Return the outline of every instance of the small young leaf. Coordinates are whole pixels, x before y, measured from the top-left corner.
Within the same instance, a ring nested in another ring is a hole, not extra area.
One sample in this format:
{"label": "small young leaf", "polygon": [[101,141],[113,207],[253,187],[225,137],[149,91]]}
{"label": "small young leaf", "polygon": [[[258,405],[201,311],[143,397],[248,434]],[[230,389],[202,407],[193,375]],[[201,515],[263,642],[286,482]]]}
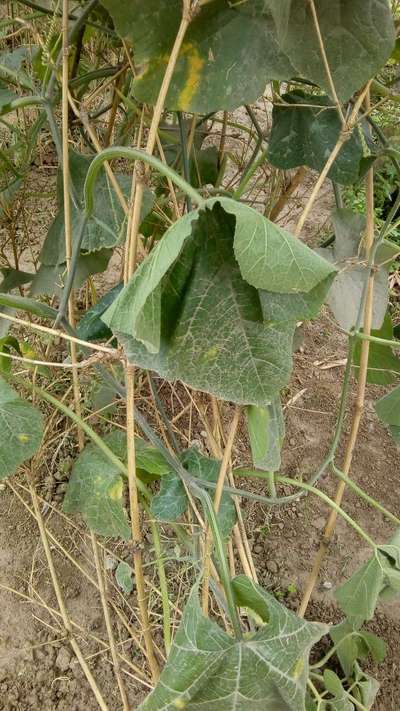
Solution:
{"label": "small young leaf", "polygon": [[253,406],[246,408],[248,426],[253,462],[256,468],[272,472],[278,471],[281,464],[281,449],[285,432],[285,426],[280,398],[277,397],[268,405],[264,408]]}
{"label": "small young leaf", "polygon": [[110,338],[112,334],[105,324],[101,319],[101,317],[117,297],[123,288],[123,284],[121,282],[105,294],[102,298],[98,300],[94,306],[87,311],[80,321],[77,330],[78,337],[86,341],[105,340]]}
{"label": "small young leaf", "polygon": [[28,402],[21,399],[17,393],[0,377],[0,480],[14,473],[23,462],[33,456],[39,448],[43,434],[43,419],[41,413]]}
{"label": "small young leaf", "polygon": [[324,683],[326,688],[334,698],[329,700],[329,704],[332,710],[333,711],[354,711],[354,705],[349,701],[345,690],[338,676],[330,669],[324,671]]}
{"label": "small young leaf", "polygon": [[347,581],[342,585],[336,589],[335,596],[341,608],[345,613],[349,619],[357,624],[362,624],[364,621],[372,619],[383,583],[383,575],[382,568],[377,557],[374,556],[363,566]]}
{"label": "small young leaf", "polygon": [[[391,348],[379,343],[370,342],[367,375],[367,382],[372,384],[387,385],[394,383],[400,378],[400,358],[397,357]],[[393,326],[391,316],[387,312],[382,327],[378,330],[372,330],[370,335],[389,340],[393,340]],[[361,341],[358,341],[355,348],[354,355],[354,369],[357,376],[359,372],[359,367],[361,355]]]}
{"label": "small young leaf", "polygon": [[396,427],[400,427],[400,385],[391,392],[380,399],[375,405],[375,409],[379,418],[386,424]]}
{"label": "small young leaf", "polygon": [[120,562],[115,572],[116,578],[117,583],[122,590],[127,594],[131,593],[134,587],[133,573],[133,569],[125,562]]}
{"label": "small young leaf", "polygon": [[183,485],[176,473],[171,471],[162,477],[161,481],[160,492],[152,497],[150,509],[152,514],[157,520],[166,521],[176,521],[186,510],[188,506],[188,499]]}
{"label": "small young leaf", "polygon": [[[365,224],[365,217],[346,209],[337,209],[332,212],[332,220],[335,231],[335,241],[332,248],[319,248],[317,252],[336,265],[340,271],[332,285],[327,298],[327,303],[341,327],[348,330],[355,326],[369,272],[368,267],[362,263],[360,251]],[[385,268],[381,266],[376,272],[375,281],[372,324],[374,329],[381,328],[388,304],[389,294],[387,272]]]}

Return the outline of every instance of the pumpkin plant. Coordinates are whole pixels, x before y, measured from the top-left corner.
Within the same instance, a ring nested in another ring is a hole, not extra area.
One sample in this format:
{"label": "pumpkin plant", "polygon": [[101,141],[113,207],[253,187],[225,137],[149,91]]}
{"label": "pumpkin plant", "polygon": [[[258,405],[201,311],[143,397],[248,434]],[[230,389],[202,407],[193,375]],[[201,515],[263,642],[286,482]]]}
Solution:
{"label": "pumpkin plant", "polygon": [[[35,273],[22,272],[17,262],[4,269],[0,292],[0,478],[5,479],[38,454],[45,429],[43,411],[58,411],[73,424],[79,446],[63,502],[64,513],[81,519],[89,529],[114,670],[123,708],[217,710],[334,711],[372,708],[380,685],[362,668],[364,658],[384,659],[384,644],[363,626],[372,619],[378,603],[400,592],[400,520],[351,480],[351,470],[368,382],[389,386],[386,394],[375,403],[376,414],[400,442],[399,341],[393,330],[387,272],[400,251],[391,238],[400,201],[398,196],[385,221],[374,218],[374,163],[389,160],[400,176],[399,155],[372,120],[375,105],[392,98],[383,69],[398,62],[398,6],[383,0],[255,0],[82,0],[74,5],[64,0],[60,11],[22,0],[11,3],[25,12],[21,27],[36,27],[37,47],[12,47],[0,54],[0,115],[14,135],[15,143],[2,149],[0,210],[7,216],[30,169],[41,131],[49,130],[58,161],[57,213],[44,239]],[[286,442],[282,396],[291,376],[300,323],[317,318],[326,303],[349,343],[340,404],[328,454],[307,482],[281,473],[281,451]],[[331,511],[297,615],[259,585],[240,506],[245,499],[271,507],[298,500],[300,507],[305,495],[318,496]],[[121,670],[99,551],[101,537],[128,541],[132,559],[119,564],[116,580],[127,594],[135,589],[139,611],[142,663],[141,680],[153,689],[133,708]],[[158,426],[148,420],[135,401],[139,382],[145,376],[154,390],[154,378],[186,384],[195,399],[202,392],[214,408],[214,433],[209,429],[212,457],[182,443],[159,397],[155,397]],[[339,515],[371,549],[371,558],[334,592],[344,619],[337,626],[303,620]],[[171,624],[171,592],[161,549],[160,532],[178,542],[193,566],[192,583],[177,630]],[[117,416],[105,434],[82,417],[82,373],[90,369],[106,395],[125,403],[125,424]],[[31,473],[30,492],[66,632],[101,709],[109,708],[78,645],[60,585]],[[154,635],[143,563],[143,521],[150,522],[162,603],[165,663]],[[326,243],[312,249],[303,238],[303,228],[326,180],[332,182],[337,204],[331,215],[332,233]],[[341,506],[347,485],[393,524],[392,540],[376,542]],[[69,349],[69,359],[58,364],[21,349],[17,328],[21,325],[42,337],[60,338]],[[254,146],[249,161],[238,167],[236,186],[229,178],[229,153],[225,147],[227,126],[237,124]],[[248,204],[253,178],[262,169],[291,181],[257,210]],[[305,177],[316,179],[296,226],[290,232],[276,221]],[[124,256],[121,277],[98,299],[94,275],[105,271],[115,253]],[[366,183],[364,216],[342,206],[341,186]],[[240,420],[247,430],[252,459],[231,470],[232,451]],[[71,372],[72,401],[69,405],[48,373],[59,366]],[[262,129],[250,105],[264,97],[272,130]],[[357,385],[348,438],[343,427],[351,402],[353,376]],[[321,481],[326,473],[337,480],[336,496],[329,497]],[[77,312],[77,296],[84,285],[92,300]],[[25,363],[32,378],[17,376],[11,363]],[[220,418],[221,406],[231,415],[229,431],[225,433]],[[213,126],[221,126],[219,145],[213,144]],[[243,106],[250,120],[245,124],[236,118]],[[331,641],[324,655],[319,644],[323,636]],[[28,112],[32,122],[22,127],[21,112]],[[235,557],[243,572],[233,575]],[[13,27],[12,16],[1,25]],[[43,22],[49,36],[40,35]]]}

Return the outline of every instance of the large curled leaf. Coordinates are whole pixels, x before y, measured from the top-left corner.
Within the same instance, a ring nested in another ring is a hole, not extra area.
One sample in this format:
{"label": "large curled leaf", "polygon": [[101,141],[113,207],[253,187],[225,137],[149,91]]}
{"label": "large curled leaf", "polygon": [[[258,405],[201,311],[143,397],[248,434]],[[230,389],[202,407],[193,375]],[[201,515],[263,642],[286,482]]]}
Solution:
{"label": "large curled leaf", "polygon": [[[344,329],[349,330],[355,326],[369,272],[362,254],[362,239],[365,228],[365,217],[346,209],[337,209],[332,212],[332,220],[335,231],[335,241],[332,248],[319,249],[318,253],[337,266],[339,272],[328,294],[327,303],[333,312],[338,322]],[[382,265],[375,274],[373,312],[373,329],[381,328],[387,308],[389,295],[387,271]],[[384,252],[391,247],[391,242],[383,245]],[[377,265],[383,263],[386,259],[379,259],[378,252]]]}
{"label": "large curled leaf", "polygon": [[[334,148],[342,128],[336,107],[332,107],[332,102],[327,96],[313,95],[297,90],[282,96],[282,100],[285,104],[274,105],[268,155],[270,161],[274,166],[286,170],[304,165],[320,172]],[[328,174],[331,179],[340,184],[351,184],[360,178],[360,164],[363,157],[363,148],[358,131],[354,131],[351,137],[344,145]],[[325,109],[320,106],[331,106]],[[312,106],[297,106],[298,104]]]}
{"label": "large curled leaf", "polygon": [[[287,0],[278,3],[271,0],[253,0],[234,2],[227,0],[211,0],[199,8],[186,33],[166,101],[167,108],[202,113],[223,109],[230,110],[255,100],[263,93],[267,81],[271,79],[285,80],[300,76],[318,84],[329,93],[330,89],[308,3],[303,0]],[[322,35],[335,85],[341,99],[346,100],[381,68],[392,51],[395,39],[393,20],[386,0],[348,0],[344,9],[342,0],[316,0]],[[128,4],[116,0],[101,0],[113,18],[118,34],[133,43],[136,63],[143,68],[133,87],[137,98],[146,103],[155,103],[179,26],[182,14],[181,0],[132,0]]]}
{"label": "large curled leaf", "polygon": [[[383,385],[389,385],[396,382],[400,376],[400,359],[391,348],[380,343],[370,342],[368,363],[367,378],[368,383]],[[382,327],[371,331],[371,335],[377,337],[389,340],[394,339],[392,318],[388,312],[384,319]],[[356,375],[358,375],[361,356],[361,341],[357,342],[354,354],[354,368]]]}
{"label": "large curled leaf", "polygon": [[40,412],[29,403],[20,398],[17,393],[0,377],[0,480],[14,473],[23,462],[33,456],[39,448],[43,434],[43,420]]}
{"label": "large curled leaf", "polygon": [[238,605],[260,609],[264,623],[258,631],[240,640],[236,640],[227,635],[215,622],[203,616],[198,600],[198,590],[194,587],[187,604],[166,665],[155,689],[140,706],[140,711],[166,711],[186,708],[192,711],[253,711],[304,711],[309,652],[311,648],[327,630],[326,626],[300,620],[271,596],[244,576],[239,576],[232,581]]}
{"label": "large curled leaf", "polygon": [[292,360],[292,342],[296,320],[275,321],[267,314],[269,294],[276,303],[280,294],[302,296],[312,291],[313,308],[321,304],[335,272],[334,268],[287,232],[274,225],[254,210],[229,199],[208,200],[204,208],[187,214],[171,227],[151,254],[144,260],[127,286],[102,318],[122,342],[130,360],[140,366],[157,371],[163,377],[170,380],[178,378],[196,388],[239,403],[265,406],[288,381]]}
{"label": "large curled leaf", "polygon": [[[157,520],[175,521],[187,510],[189,503],[185,488],[181,480],[176,473],[171,471],[163,476],[159,493],[153,497],[151,504],[151,512]],[[182,457],[182,463],[191,475],[199,479],[216,483],[220,469],[221,463],[217,460],[206,457],[199,453],[195,448],[186,451]],[[220,507],[217,518],[222,537],[228,537],[236,521],[236,511],[231,495],[223,493],[221,500]]]}
{"label": "large curled leaf", "polygon": [[[90,529],[99,534],[106,536],[121,537],[126,540],[131,537],[131,530],[124,507],[124,479],[119,469],[96,444],[90,443],[84,449],[75,462],[63,504],[64,511],[68,513],[80,513]],[[140,439],[135,437],[135,454],[138,471],[143,470],[152,474],[159,475],[162,464],[157,458],[155,450]],[[108,447],[122,462],[126,462],[127,455],[126,446],[126,434],[120,430],[115,430],[103,438],[104,442]]]}
{"label": "large curled leaf", "polygon": [[285,432],[285,426],[282,408],[280,398],[276,397],[270,404],[263,408],[255,406],[249,406],[247,409],[247,419],[253,463],[256,468],[272,472],[275,472],[279,470],[281,463],[281,450]]}

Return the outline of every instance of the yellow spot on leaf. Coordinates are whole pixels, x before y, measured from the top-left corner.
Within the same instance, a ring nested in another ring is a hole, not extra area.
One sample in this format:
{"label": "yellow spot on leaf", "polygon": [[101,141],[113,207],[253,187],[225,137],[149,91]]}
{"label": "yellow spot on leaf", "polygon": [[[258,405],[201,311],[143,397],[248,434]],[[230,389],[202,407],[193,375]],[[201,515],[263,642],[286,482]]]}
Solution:
{"label": "yellow spot on leaf", "polygon": [[214,346],[208,350],[203,353],[202,358],[205,361],[209,361],[213,360],[217,357],[219,350],[217,346]]}
{"label": "yellow spot on leaf", "polygon": [[109,496],[112,500],[117,501],[121,499],[122,497],[123,490],[123,486],[122,479],[120,479],[109,489],[108,494]]}
{"label": "yellow spot on leaf", "polygon": [[200,56],[196,47],[191,43],[185,43],[182,48],[181,52],[181,56],[185,56],[187,62],[188,74],[185,84],[178,98],[178,106],[180,110],[188,110],[192,100],[198,89],[201,78],[201,71],[204,65],[204,59]]}
{"label": "yellow spot on leaf", "polygon": [[178,698],[173,701],[173,705],[178,709],[184,709],[187,707],[187,703],[184,701]]}
{"label": "yellow spot on leaf", "polygon": [[28,442],[29,442],[30,438],[28,435],[24,434],[19,434],[18,436],[17,434],[17,439],[22,443],[24,444]]}
{"label": "yellow spot on leaf", "polygon": [[293,670],[293,674],[292,674],[294,679],[298,679],[301,675],[303,671],[304,667],[304,661],[301,657],[295,665]]}

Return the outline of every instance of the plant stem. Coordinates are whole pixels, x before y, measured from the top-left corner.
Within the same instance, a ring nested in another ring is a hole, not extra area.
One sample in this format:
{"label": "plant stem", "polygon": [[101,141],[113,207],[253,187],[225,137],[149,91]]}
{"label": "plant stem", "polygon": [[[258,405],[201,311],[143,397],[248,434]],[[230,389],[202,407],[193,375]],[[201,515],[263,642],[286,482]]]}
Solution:
{"label": "plant stem", "polygon": [[166,654],[168,657],[171,647],[171,626],[170,607],[168,591],[168,587],[163,558],[158,524],[150,517],[150,523],[156,557],[156,563],[160,585],[163,614],[163,638]]}
{"label": "plant stem", "polygon": [[201,206],[205,201],[198,191],[194,188],[181,176],[171,168],[155,157],[140,149],[121,146],[105,149],[93,159],[89,167],[86,178],[84,191],[85,195],[86,212],[88,217],[92,214],[94,205],[93,192],[95,181],[102,164],[106,161],[118,158],[123,158],[136,161],[136,160],[144,162],[151,166],[164,176],[168,177],[188,195],[192,198],[197,205]]}
{"label": "plant stem", "polygon": [[[240,408],[236,407],[232,421],[219,472],[214,498],[214,509],[216,514],[219,512],[225,479],[228,469],[235,437],[240,417]],[[203,567],[202,609],[204,614],[208,615],[210,571],[211,553],[213,541],[212,532],[208,529],[206,535],[204,550]]]}
{"label": "plant stem", "polygon": [[138,489],[138,481],[136,469],[135,446],[134,392],[134,377],[135,369],[133,365],[127,364],[125,371],[127,395],[126,399],[127,450],[128,458],[127,463],[132,536],[134,548],[133,553],[134,566],[138,603],[143,634],[145,642],[147,657],[151,672],[153,681],[156,682],[159,676],[159,666],[155,656],[153,640],[149,620],[141,551],[142,539]]}
{"label": "plant stem", "polygon": [[[355,411],[353,418],[349,440],[346,449],[343,467],[343,473],[347,477],[350,471],[353,456],[363,412],[368,369],[369,341],[365,339],[362,343],[360,361]],[[300,617],[304,617],[313,590],[317,580],[321,566],[327,552],[336,526],[337,512],[333,510],[328,519],[318,553],[315,560],[313,568],[307,582],[298,613]],[[374,252],[374,179],[373,170],[371,169],[367,172],[366,183],[367,227],[366,229],[365,250],[369,264]],[[371,333],[373,310],[374,280],[374,273],[372,269],[368,278],[366,296],[364,308],[363,331],[368,337]],[[337,489],[334,503],[340,506],[345,491],[346,483],[343,479]],[[369,88],[367,88],[367,107],[369,107]]]}

